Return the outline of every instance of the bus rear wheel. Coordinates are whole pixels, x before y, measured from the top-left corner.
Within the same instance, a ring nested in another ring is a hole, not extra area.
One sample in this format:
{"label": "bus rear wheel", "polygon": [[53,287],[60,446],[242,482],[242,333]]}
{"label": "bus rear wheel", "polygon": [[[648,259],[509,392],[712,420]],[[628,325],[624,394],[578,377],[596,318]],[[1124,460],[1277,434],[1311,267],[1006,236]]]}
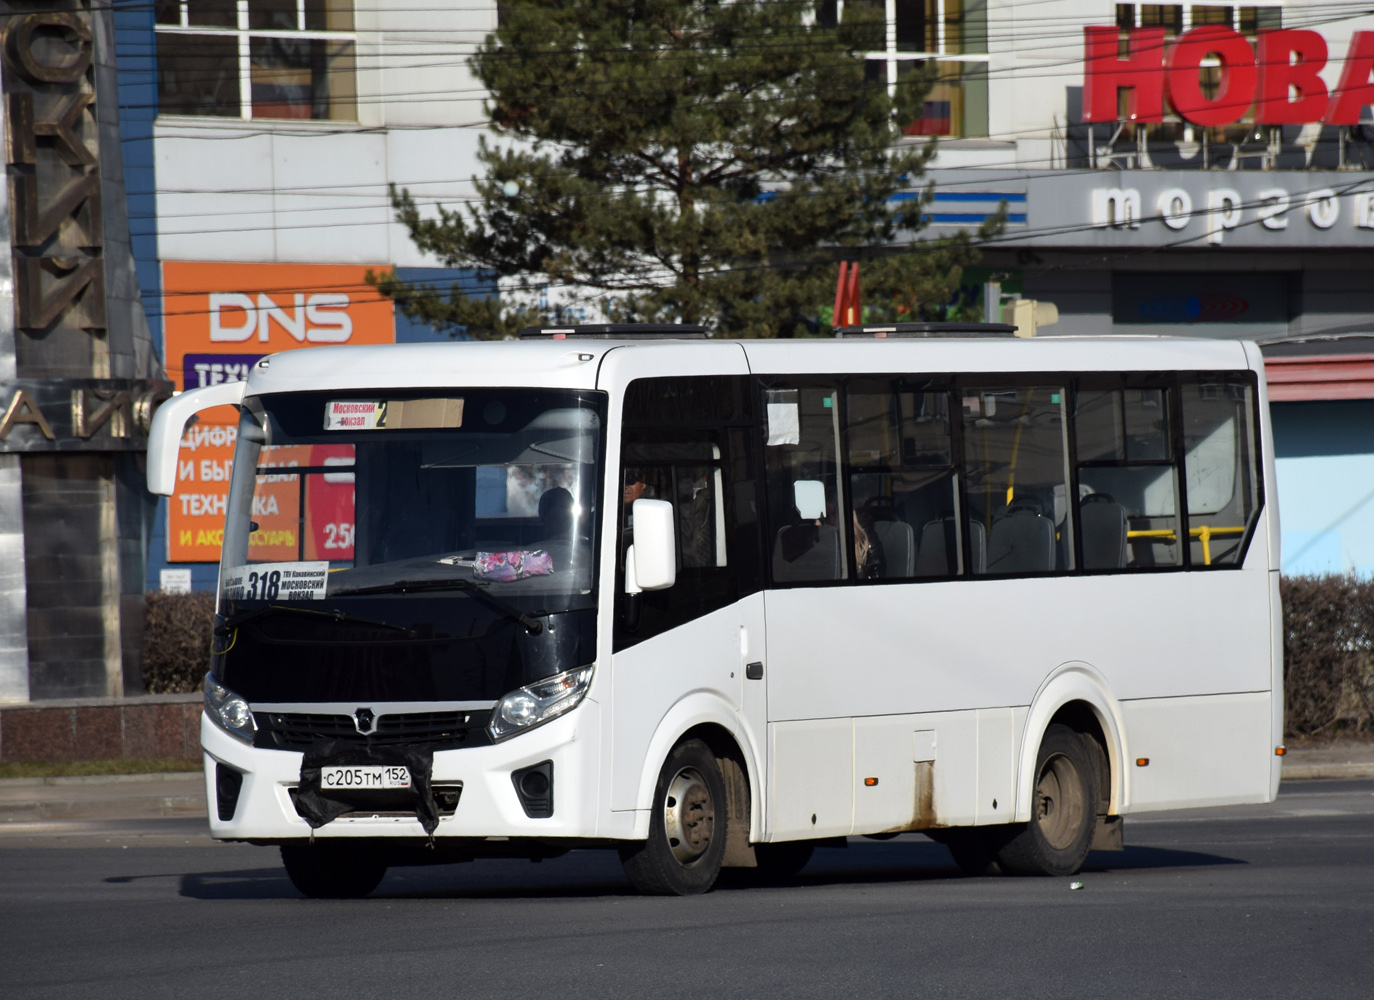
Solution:
{"label": "bus rear wheel", "polygon": [[687,740],[673,749],[660,772],[654,795],[648,840],[621,847],[622,865],[633,886],[643,893],[662,895],[688,895],[704,893],[713,886],[720,872],[727,839],[727,812],[724,782],[714,754],[700,740]]}
{"label": "bus rear wheel", "polygon": [[1095,828],[1099,798],[1096,766],[1080,734],[1064,725],[1054,724],[1047,729],[1037,756],[1031,820],[1005,843],[996,856],[1003,870],[1013,874],[1067,876],[1080,870],[1089,852]]}
{"label": "bus rear wheel", "polygon": [[387,867],[381,860],[371,854],[341,846],[316,844],[296,846],[282,846],[280,850],[283,863],[290,881],[305,896],[313,898],[360,898],[368,895],[379,885],[386,873]]}

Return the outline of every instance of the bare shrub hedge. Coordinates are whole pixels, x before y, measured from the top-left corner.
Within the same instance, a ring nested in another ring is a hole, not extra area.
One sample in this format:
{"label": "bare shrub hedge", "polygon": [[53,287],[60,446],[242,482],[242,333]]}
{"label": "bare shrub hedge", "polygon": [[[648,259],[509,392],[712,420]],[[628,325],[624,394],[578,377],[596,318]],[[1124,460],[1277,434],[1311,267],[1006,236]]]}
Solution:
{"label": "bare shrub hedge", "polygon": [[147,596],[142,676],[148,693],[157,694],[193,693],[199,690],[209,665],[215,602],[215,595],[210,590],[176,595],[153,590]]}
{"label": "bare shrub hedge", "polygon": [[1288,736],[1332,736],[1347,731],[1374,728],[1374,582],[1345,575],[1284,577],[1280,583],[1284,613],[1284,670],[1286,713],[1285,730]]}

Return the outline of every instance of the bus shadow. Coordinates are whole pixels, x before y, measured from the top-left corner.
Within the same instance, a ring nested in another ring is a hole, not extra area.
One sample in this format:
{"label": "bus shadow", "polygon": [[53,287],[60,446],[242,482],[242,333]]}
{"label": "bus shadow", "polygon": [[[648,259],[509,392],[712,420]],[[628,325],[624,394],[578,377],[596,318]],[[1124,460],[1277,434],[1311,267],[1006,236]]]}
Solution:
{"label": "bus shadow", "polygon": [[[493,861],[430,867],[392,869],[372,897],[395,899],[568,899],[635,896],[612,853],[578,852],[531,870],[526,862]],[[819,848],[808,865],[794,877],[765,879],[749,869],[726,869],[721,875],[715,891],[729,892],[747,889],[961,880],[966,878],[943,845],[923,839],[882,842],[854,841],[845,849]],[[180,896],[201,900],[303,900],[280,866],[181,874]],[[1238,865],[1249,863],[1239,859],[1202,852],[1132,845],[1121,852],[1092,852],[1082,871],[1095,873]]]}
{"label": "bus shadow", "polygon": [[[726,890],[771,886],[798,886],[958,880],[967,878],[943,845],[923,840],[881,842],[851,841],[846,849],[818,849],[810,863],[798,874],[786,879],[762,879],[748,870],[726,870],[717,886]],[[1248,864],[1240,859],[1192,851],[1136,846],[1121,852],[1091,852],[1083,869],[1086,873]]]}
{"label": "bus shadow", "polygon": [[[528,899],[589,898],[637,895],[622,875],[617,861],[606,866],[586,857],[557,869],[548,861],[532,872],[528,863],[496,862],[392,868],[379,887],[368,898],[407,899]],[[305,900],[280,866],[267,868],[185,873],[180,876],[179,894],[183,897],[208,901]]]}
{"label": "bus shadow", "polygon": [[1192,851],[1140,846],[1127,846],[1124,851],[1116,852],[1095,851],[1090,853],[1083,871],[1111,871],[1198,867],[1225,865],[1242,865],[1250,863],[1240,859]]}
{"label": "bus shadow", "polygon": [[301,898],[300,894],[290,882],[283,868],[277,866],[258,869],[244,869],[225,871],[186,873],[181,876],[180,896],[203,900],[264,900]]}

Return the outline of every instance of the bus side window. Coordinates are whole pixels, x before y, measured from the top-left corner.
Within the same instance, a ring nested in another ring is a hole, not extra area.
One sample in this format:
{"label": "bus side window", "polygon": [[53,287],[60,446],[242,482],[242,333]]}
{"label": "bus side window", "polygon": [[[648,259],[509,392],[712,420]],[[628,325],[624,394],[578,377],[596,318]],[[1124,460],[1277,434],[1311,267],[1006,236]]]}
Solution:
{"label": "bus side window", "polygon": [[1182,549],[1178,541],[1177,470],[1173,459],[1169,391],[1162,387],[1081,388],[1074,397],[1074,420],[1078,465],[1078,495],[1083,567],[1088,570],[1133,570],[1180,565]]}
{"label": "bus side window", "polygon": [[1191,566],[1201,568],[1239,564],[1260,504],[1253,388],[1243,376],[1209,375],[1186,381],[1182,388],[1184,463]]}
{"label": "bus side window", "polygon": [[948,391],[905,391],[897,380],[855,380],[846,395],[847,467],[853,518],[855,561],[859,580],[905,579],[956,575],[960,564],[960,542],[957,521],[957,479],[953,465]]}
{"label": "bus side window", "polygon": [[986,532],[986,564],[973,566],[974,573],[1030,575],[1073,569],[1073,510],[1068,501],[1067,402],[1064,387],[1012,385],[966,386],[960,390],[969,517],[974,530]]}
{"label": "bus side window", "polygon": [[773,581],[781,583],[825,582],[848,578],[848,562],[844,551],[854,532],[844,521],[838,458],[841,437],[839,393],[835,387],[810,386],[793,388],[771,387],[765,392],[765,471],[771,536],[768,547]]}

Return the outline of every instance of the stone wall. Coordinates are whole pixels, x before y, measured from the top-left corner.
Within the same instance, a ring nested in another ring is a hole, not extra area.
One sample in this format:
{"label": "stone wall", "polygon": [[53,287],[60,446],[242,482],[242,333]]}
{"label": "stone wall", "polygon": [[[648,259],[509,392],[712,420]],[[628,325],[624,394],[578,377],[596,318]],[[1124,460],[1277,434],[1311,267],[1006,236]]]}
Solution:
{"label": "stone wall", "polygon": [[152,696],[124,699],[86,699],[48,702],[38,706],[0,707],[0,761],[39,761],[94,760],[124,757],[143,758],[197,758],[201,755],[199,733],[203,702],[201,694]]}

